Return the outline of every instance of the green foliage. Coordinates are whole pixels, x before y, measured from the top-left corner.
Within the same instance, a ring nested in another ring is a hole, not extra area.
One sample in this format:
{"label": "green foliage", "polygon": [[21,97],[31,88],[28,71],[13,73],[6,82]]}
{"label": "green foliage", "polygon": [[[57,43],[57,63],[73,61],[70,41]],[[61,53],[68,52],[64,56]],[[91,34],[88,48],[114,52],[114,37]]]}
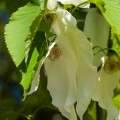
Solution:
{"label": "green foliage", "polygon": [[22,73],[23,78],[22,79],[21,84],[23,87],[25,91],[25,93],[28,89],[31,83],[34,73],[34,68],[37,62],[38,56],[39,55],[36,48],[35,48],[33,52],[28,66],[27,71],[26,73]]}
{"label": "green foliage", "polygon": [[39,51],[39,60],[40,60],[45,57],[46,54],[48,50],[48,44],[46,38],[45,33],[41,31],[38,31],[37,30],[36,35],[33,42],[33,46],[36,46],[38,51]]}
{"label": "green foliage", "polygon": [[[27,68],[27,70],[24,74],[23,72],[23,76],[21,84],[23,87],[25,91],[24,90],[25,94],[24,95],[26,95],[26,93],[27,93],[30,86],[31,85],[31,89],[35,89],[34,88],[34,87],[38,87],[39,83],[38,78],[39,80],[39,76],[40,70],[42,65],[46,54],[48,49],[47,47],[47,43],[46,42],[44,33],[40,31],[38,31],[35,36],[34,41],[33,39],[32,45],[30,51],[28,55],[28,61],[30,60],[29,64]],[[31,91],[34,92],[33,90]],[[38,62],[38,66],[37,64]],[[32,83],[32,85],[30,84]],[[34,69],[35,68],[37,69]]]}
{"label": "green foliage", "polygon": [[[34,92],[36,88],[38,88],[39,83],[40,79],[40,70],[42,66],[45,59],[46,54],[48,50],[48,48],[47,43],[45,39],[45,35],[44,32],[38,31],[35,36],[34,40],[31,47],[30,53],[33,53],[32,49],[36,47],[39,53],[38,62],[38,64],[36,68],[37,68],[33,78],[31,78],[30,82],[32,79],[31,86],[29,93],[30,94]],[[25,80],[24,82],[26,82]]]}
{"label": "green foliage", "polygon": [[[5,31],[5,35],[7,47],[17,67],[20,63],[21,63],[25,56],[26,45],[25,42],[27,40],[34,37],[34,36],[33,32],[34,34],[35,29],[30,29],[30,28],[32,25],[35,19],[39,16],[41,12],[39,6],[35,6],[34,4],[28,3],[27,5],[21,8],[16,12],[11,16],[9,24],[6,25]],[[37,26],[33,26],[37,28],[38,27],[38,23]],[[40,22],[41,21],[37,22],[40,23]]]}

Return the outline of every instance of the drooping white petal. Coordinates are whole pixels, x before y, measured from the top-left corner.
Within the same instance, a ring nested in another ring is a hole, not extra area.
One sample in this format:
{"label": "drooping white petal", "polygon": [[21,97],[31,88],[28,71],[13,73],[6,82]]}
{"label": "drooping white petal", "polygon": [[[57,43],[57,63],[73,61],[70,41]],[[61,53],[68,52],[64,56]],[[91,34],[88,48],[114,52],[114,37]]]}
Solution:
{"label": "drooping white petal", "polygon": [[61,53],[60,57],[56,60],[53,61],[48,58],[45,61],[45,67],[48,77],[48,90],[49,90],[52,97],[52,103],[59,108],[60,112],[66,117],[71,120],[77,120],[77,119],[74,107],[74,103],[76,102],[77,96],[77,92],[76,75],[77,70],[76,59],[74,53],[72,49],[71,45],[67,39],[67,38],[60,36],[59,35],[56,39],[56,44],[58,48],[61,52]]}
{"label": "drooping white petal", "polygon": [[65,32],[68,26],[68,23],[72,24],[74,26],[78,25],[77,24],[77,22],[75,18],[66,10],[61,9],[57,9],[56,13],[55,11],[56,16],[55,20],[54,20],[52,25],[51,28],[52,30],[50,31],[55,31],[53,32],[57,35],[63,35]]}
{"label": "drooping white petal", "polygon": [[[81,119],[87,108],[90,103],[91,99],[91,95],[96,85],[96,78],[97,72],[96,67],[92,65],[93,59],[93,54],[91,46],[89,42],[86,38],[86,37],[83,32],[79,30],[75,27],[71,27],[73,28],[71,29],[66,30],[66,35],[71,42],[71,43],[76,54],[78,66],[79,67],[77,73],[77,80],[78,88],[78,92],[77,107],[76,107],[78,115],[79,115]],[[80,47],[75,47],[78,46]]]}
{"label": "drooping white petal", "polygon": [[[84,32],[88,38],[89,38],[91,43],[92,43],[92,47],[98,46],[94,49],[94,53],[95,53],[101,49],[107,48],[108,47],[108,43],[109,35],[110,28],[108,24],[104,18],[101,13],[100,14],[96,8],[92,8],[91,10],[90,8],[86,17],[84,29]],[[93,62],[95,66],[96,64],[97,68],[101,63],[101,57],[105,56],[105,55],[107,52],[107,50],[100,52],[99,53],[95,55],[94,62]]]}
{"label": "drooping white petal", "polygon": [[[66,37],[69,41],[72,46],[77,62],[78,68],[76,76],[78,89],[77,100],[77,112],[81,119],[89,104],[91,99],[91,97],[90,97],[96,84],[96,77],[97,73],[96,66],[95,68],[92,64],[93,59],[93,55],[91,46],[89,42],[86,38],[83,32],[77,29],[75,24],[76,23],[72,21],[73,17],[69,14],[69,18],[72,18],[70,19],[68,19],[68,17],[65,16],[65,12],[68,13],[68,12],[64,10],[60,10],[60,13],[58,10],[56,14],[57,15],[56,19],[53,22],[52,27],[57,35],[62,35],[66,36]],[[60,17],[61,15],[62,17],[62,18]]]}
{"label": "drooping white petal", "polygon": [[111,74],[105,72],[105,71],[102,67],[101,69],[98,73],[97,78],[98,78],[96,87],[94,91],[93,98],[93,100],[98,101],[98,102],[101,108],[102,107],[104,109],[106,109],[107,113],[107,120],[113,120],[117,117],[118,113],[118,111],[114,104],[113,103],[112,99],[114,94],[113,95],[114,90],[117,85],[120,78],[120,73],[119,71]]}
{"label": "drooping white petal", "polygon": [[55,9],[55,8],[57,5],[57,0],[48,0],[47,7],[50,11],[51,10]]}

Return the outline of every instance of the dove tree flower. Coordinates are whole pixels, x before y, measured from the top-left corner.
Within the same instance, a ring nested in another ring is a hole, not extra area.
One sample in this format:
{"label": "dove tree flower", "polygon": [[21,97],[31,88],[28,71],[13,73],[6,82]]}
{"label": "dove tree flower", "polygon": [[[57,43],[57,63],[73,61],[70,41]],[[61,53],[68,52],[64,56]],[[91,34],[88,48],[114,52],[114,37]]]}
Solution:
{"label": "dove tree flower", "polygon": [[56,45],[51,51],[49,55],[45,61],[45,67],[48,77],[48,90],[49,90],[52,97],[52,103],[59,108],[59,109],[64,116],[71,120],[77,120],[74,107],[74,103],[77,102],[76,108],[78,116],[79,115],[81,119],[88,106],[91,100],[91,95],[96,84],[96,78],[97,72],[96,67],[92,66],[93,57],[91,45],[85,36],[83,32],[76,28],[76,21],[74,17],[67,11],[65,10],[59,9],[54,13],[50,13],[51,15],[49,16],[53,16],[53,20],[51,28],[51,31],[56,34],[57,38],[56,39]]}
{"label": "dove tree flower", "polygon": [[56,42],[55,46],[51,49],[50,53],[44,63],[48,78],[48,90],[49,90],[52,97],[52,103],[56,106],[57,106],[64,116],[71,120],[77,120],[76,114],[75,112],[74,103],[76,102],[77,96],[77,86],[76,79],[77,67],[77,63],[75,55],[72,47],[68,39],[64,36],[60,36],[56,38]]}
{"label": "dove tree flower", "polygon": [[120,78],[120,70],[119,72],[120,59],[117,58],[117,56],[113,56],[111,57],[103,57],[102,60],[102,67],[98,73],[97,78],[97,83],[96,87],[94,91],[95,91],[93,95],[93,100],[98,101],[98,102],[100,106],[101,107],[107,111],[107,120],[113,120],[118,116],[118,112],[119,112],[117,108],[114,104],[112,100],[112,99],[114,95],[114,90],[117,85]]}

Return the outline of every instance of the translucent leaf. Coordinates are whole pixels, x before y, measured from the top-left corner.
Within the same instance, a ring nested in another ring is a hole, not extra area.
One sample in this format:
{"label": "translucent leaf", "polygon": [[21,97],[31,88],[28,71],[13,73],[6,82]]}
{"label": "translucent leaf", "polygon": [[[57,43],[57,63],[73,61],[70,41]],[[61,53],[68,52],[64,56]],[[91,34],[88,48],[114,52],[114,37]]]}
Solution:
{"label": "translucent leaf", "polygon": [[28,68],[26,73],[22,73],[23,78],[22,79],[21,84],[23,87],[25,91],[25,95],[31,83],[33,76],[35,73],[34,68],[37,62],[38,56],[39,55],[36,48],[35,48],[33,52],[29,63]]}
{"label": "translucent leaf", "polygon": [[13,60],[17,66],[21,63],[25,56],[25,40],[28,38],[30,38],[31,34],[33,31],[30,30],[30,28],[33,22],[36,18],[37,17],[40,15],[40,10],[39,6],[34,6],[36,5],[30,3],[25,6],[19,9],[11,16],[9,24],[6,25],[5,31],[5,35],[7,47],[13,59]]}

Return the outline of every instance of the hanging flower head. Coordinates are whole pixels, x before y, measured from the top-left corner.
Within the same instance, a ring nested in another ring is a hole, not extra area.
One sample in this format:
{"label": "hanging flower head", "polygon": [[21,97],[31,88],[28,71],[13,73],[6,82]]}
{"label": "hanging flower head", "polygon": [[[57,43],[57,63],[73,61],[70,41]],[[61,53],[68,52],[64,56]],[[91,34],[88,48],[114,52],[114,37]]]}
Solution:
{"label": "hanging flower head", "polygon": [[118,56],[116,55],[111,55],[107,57],[103,57],[102,60],[102,67],[98,73],[98,79],[95,91],[93,95],[93,100],[98,101],[99,105],[104,109],[106,109],[107,113],[107,120],[112,120],[116,118],[118,114],[118,110],[117,109],[113,103],[112,99],[114,94],[114,90],[117,85],[120,78],[120,60]]}
{"label": "hanging flower head", "polygon": [[62,114],[66,117],[71,120],[77,120],[76,114],[75,112],[74,103],[77,102],[77,112],[81,119],[91,100],[91,93],[92,93],[96,83],[96,73],[97,75],[96,68],[92,64],[93,57],[92,50],[91,46],[89,42],[86,38],[83,32],[76,28],[76,21],[74,17],[67,11],[65,10],[59,9],[55,12],[49,14],[53,14],[49,16],[53,16],[53,22],[51,28],[51,32],[53,32],[57,36],[55,42],[56,40],[56,46],[54,46],[45,62],[45,67],[48,77],[48,90],[49,90],[52,97],[53,103],[54,105],[58,107]]}
{"label": "hanging flower head", "polygon": [[71,120],[77,120],[77,119],[74,107],[74,103],[76,102],[77,96],[77,85],[76,80],[77,64],[75,55],[71,45],[69,42],[69,40],[64,36],[58,36],[56,39],[56,43],[54,47],[52,48],[48,57],[45,61],[45,68],[47,73],[48,79],[48,90],[49,90],[52,97],[52,103],[56,106],[57,106],[64,116]]}

